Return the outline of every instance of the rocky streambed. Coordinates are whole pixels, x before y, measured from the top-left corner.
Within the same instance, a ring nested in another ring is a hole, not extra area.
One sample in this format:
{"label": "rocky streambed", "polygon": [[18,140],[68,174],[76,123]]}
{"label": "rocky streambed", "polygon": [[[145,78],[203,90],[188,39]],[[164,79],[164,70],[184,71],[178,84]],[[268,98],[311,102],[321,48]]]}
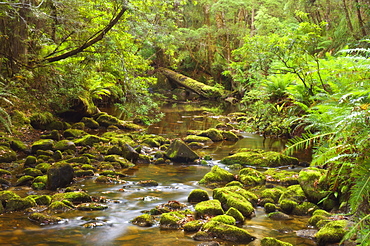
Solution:
{"label": "rocky streambed", "polygon": [[[271,150],[238,145],[244,137],[233,125],[239,115],[231,114],[226,117],[218,117],[208,114],[187,117],[188,121],[206,121],[212,118],[214,123],[202,129],[188,129],[184,135],[169,138],[164,135],[148,134],[146,127],[121,120],[106,113],[100,113],[73,124],[66,123],[46,114],[33,115],[28,123],[40,131],[39,139],[28,142],[2,133],[0,149],[0,181],[2,189],[0,196],[1,230],[0,243],[12,245],[37,245],[41,243],[64,245],[138,245],[164,245],[168,244],[195,245],[324,245],[340,241],[348,224],[346,219],[330,213],[339,209],[339,203],[327,190],[325,183],[326,169],[306,167],[307,163]],[[221,149],[229,149],[230,146],[239,146],[220,156],[217,152]]]}

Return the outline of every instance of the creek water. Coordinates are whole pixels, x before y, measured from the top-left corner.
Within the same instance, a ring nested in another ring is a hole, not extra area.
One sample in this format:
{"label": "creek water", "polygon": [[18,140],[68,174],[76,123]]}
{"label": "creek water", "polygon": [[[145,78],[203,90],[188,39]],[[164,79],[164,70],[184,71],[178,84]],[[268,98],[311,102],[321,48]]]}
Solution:
{"label": "creek water", "polygon": [[[55,225],[37,225],[28,220],[24,213],[19,212],[0,214],[0,245],[60,245],[64,246],[73,245],[110,245],[141,246],[168,245],[195,246],[202,242],[192,240],[192,235],[179,230],[161,230],[157,225],[149,228],[143,228],[130,224],[131,220],[143,212],[151,209],[158,205],[174,200],[187,204],[187,197],[191,190],[197,188],[206,189],[211,197],[212,190],[201,186],[197,183],[210,169],[212,165],[219,165],[226,168],[218,161],[234,150],[240,148],[256,148],[279,151],[283,148],[285,142],[265,139],[258,135],[243,133],[244,138],[235,143],[224,142],[211,145],[201,151],[214,159],[207,165],[170,164],[156,165],[150,164],[138,165],[127,173],[129,176],[124,184],[111,185],[94,183],[94,178],[84,180],[77,185],[94,197],[105,196],[109,208],[101,211],[73,211],[61,214],[65,220]],[[149,127],[148,131],[153,134],[157,134],[173,138],[185,136],[187,130],[206,129],[220,123],[216,117],[203,114],[204,110],[198,106],[178,105],[162,108],[166,115],[160,122]],[[294,220],[284,221],[275,221],[268,219],[262,207],[257,207],[256,216],[246,221],[242,227],[258,238],[257,240],[247,245],[255,246],[260,245],[260,239],[267,236],[272,236],[295,245],[317,245],[311,240],[296,236],[296,230],[307,229],[307,217],[294,217]],[[154,187],[141,187],[136,185],[136,181],[154,179],[160,184]],[[241,245],[233,243],[221,242],[224,246]],[[33,190],[26,190],[25,193],[32,194]]]}

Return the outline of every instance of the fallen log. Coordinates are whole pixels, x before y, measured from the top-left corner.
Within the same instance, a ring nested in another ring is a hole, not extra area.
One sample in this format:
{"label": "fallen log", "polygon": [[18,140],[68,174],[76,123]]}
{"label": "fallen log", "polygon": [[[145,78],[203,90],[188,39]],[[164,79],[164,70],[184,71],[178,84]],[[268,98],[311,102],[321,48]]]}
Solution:
{"label": "fallen log", "polygon": [[169,79],[177,85],[185,88],[192,91],[197,94],[205,98],[210,99],[222,98],[227,96],[228,95],[227,91],[224,90],[219,88],[207,85],[193,79],[181,74],[169,69],[165,68],[160,68],[159,70]]}

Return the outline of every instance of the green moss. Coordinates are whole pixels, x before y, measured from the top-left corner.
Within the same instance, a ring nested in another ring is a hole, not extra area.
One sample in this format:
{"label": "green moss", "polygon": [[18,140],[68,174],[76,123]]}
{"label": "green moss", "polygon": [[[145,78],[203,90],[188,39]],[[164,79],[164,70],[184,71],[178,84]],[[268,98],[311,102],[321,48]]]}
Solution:
{"label": "green moss", "polygon": [[31,149],[32,153],[36,153],[38,149],[39,150],[52,150],[54,147],[54,140],[50,139],[41,139],[36,141],[32,144]]}
{"label": "green moss", "polygon": [[271,237],[264,237],[261,241],[261,246],[293,246],[292,244],[278,240],[278,239]]}
{"label": "green moss", "polygon": [[101,113],[96,119],[100,126],[109,127],[107,126],[113,125],[117,126],[121,124],[121,121],[117,118],[111,115],[109,115],[105,113]]}
{"label": "green moss", "polygon": [[201,184],[206,184],[218,182],[221,183],[227,183],[234,180],[234,175],[231,173],[223,169],[216,165],[212,167],[211,171],[206,174],[205,175],[199,182]]}
{"label": "green moss", "polygon": [[66,212],[74,209],[72,207],[65,204],[64,202],[60,201],[55,201],[53,202],[49,205],[48,210],[53,213],[61,213]]}
{"label": "green moss", "polygon": [[224,138],[220,130],[214,129],[216,128],[213,128],[206,130],[199,133],[198,135],[201,136],[207,137],[213,141],[215,142],[222,141],[223,141]]}
{"label": "green moss", "polygon": [[223,131],[222,134],[223,138],[228,141],[232,141],[235,142],[239,140],[238,136],[234,133],[230,131]]}
{"label": "green moss", "polygon": [[297,202],[298,203],[304,202],[306,198],[304,193],[300,185],[292,185],[288,187],[287,188],[280,197],[279,199],[279,203],[281,203],[281,201],[285,199]]}
{"label": "green moss", "polygon": [[76,192],[58,193],[53,195],[52,198],[53,201],[58,201],[67,200],[75,204],[78,203],[82,203],[91,202],[91,197],[86,193],[82,191],[78,191],[80,192]]}
{"label": "green moss", "polygon": [[77,129],[68,129],[63,132],[63,136],[68,139],[80,138],[81,137],[88,134],[88,133],[85,132],[85,131]]}
{"label": "green moss", "polygon": [[24,171],[25,175],[34,176],[32,177],[42,176],[43,174],[39,169],[33,168],[28,168],[24,169]]}
{"label": "green moss", "polygon": [[216,215],[220,215],[224,214],[224,212],[222,208],[221,203],[219,200],[209,200],[207,201],[203,201],[195,205],[195,210],[198,216],[202,217],[208,215],[214,216]]}
{"label": "green moss", "polygon": [[16,154],[13,150],[8,147],[0,145],[0,162],[11,162],[16,160]]}
{"label": "green moss", "polygon": [[91,211],[104,210],[108,208],[108,205],[99,203],[95,203],[93,202],[91,203],[83,203],[76,206],[77,209],[83,211]]}
{"label": "green moss", "polygon": [[5,175],[11,175],[11,172],[3,169],[0,169],[0,176]]}
{"label": "green moss", "polygon": [[189,142],[187,143],[193,142],[210,143],[213,141],[210,138],[201,136],[191,135],[189,135],[187,136],[182,140],[185,142]]}
{"label": "green moss", "polygon": [[81,121],[82,122],[84,123],[86,127],[93,129],[95,129],[99,128],[100,124],[99,126],[99,123],[92,118],[87,117],[83,117]]}
{"label": "green moss", "polygon": [[143,214],[135,218],[131,221],[134,225],[137,225],[143,227],[149,227],[153,225],[154,223],[154,219],[152,215],[148,214]]}
{"label": "green moss", "polygon": [[275,202],[273,203],[277,203],[283,192],[281,189],[277,188],[270,188],[262,191],[260,197],[261,199],[266,198],[270,198]]}
{"label": "green moss", "polygon": [[253,206],[256,206],[258,201],[258,196],[252,192],[250,191],[248,191],[243,188],[236,186],[227,186],[229,187],[218,188],[213,190],[213,196],[215,199],[219,199],[222,203],[224,201],[223,199],[225,198],[224,195],[232,195],[236,194],[241,196],[246,200],[250,202]]}
{"label": "green moss", "polygon": [[264,209],[266,213],[268,213],[275,212],[277,209],[276,205],[272,203],[265,203],[264,205]]}
{"label": "green moss", "polygon": [[260,172],[252,168],[244,168],[239,171],[239,178],[240,182],[247,186],[254,186],[258,185],[266,183],[265,182],[265,176]]}
{"label": "green moss", "polygon": [[69,140],[63,140],[59,141],[55,144],[54,149],[62,151],[66,150],[70,150],[68,149],[75,151],[76,149],[75,143]]}
{"label": "green moss", "polygon": [[232,181],[228,183],[224,186],[228,187],[231,186],[236,186],[242,188],[243,188],[243,184],[241,182],[237,181]]}
{"label": "green moss", "polygon": [[331,215],[330,213],[322,209],[318,209],[314,211],[312,215],[315,216],[313,215],[318,215],[328,217],[332,216]]}
{"label": "green moss", "polygon": [[13,198],[9,200],[8,200],[5,207],[7,211],[18,211],[33,207],[34,207],[37,205],[34,199],[32,198]]}
{"label": "green moss", "polygon": [[251,235],[245,230],[238,227],[232,225],[228,225],[217,221],[210,221],[206,223],[205,223],[200,231],[205,232],[211,237],[209,238],[215,238],[223,240],[241,243],[248,243],[254,240],[256,238],[255,237]]}
{"label": "green moss", "polygon": [[33,182],[31,186],[33,188],[31,189],[38,190],[42,190],[46,188],[46,184],[41,182]]}
{"label": "green moss", "polygon": [[34,156],[27,156],[25,161],[24,166],[27,167],[36,165],[37,161],[37,158]]}
{"label": "green moss", "polygon": [[234,207],[230,207],[225,214],[233,217],[236,221],[237,222],[244,222],[245,218],[241,212],[235,208]]}
{"label": "green moss", "polygon": [[37,195],[34,199],[36,200],[34,201],[38,204],[36,205],[48,205],[50,204],[52,200],[51,196],[47,195]]}
{"label": "green moss", "polygon": [[16,184],[14,185],[19,186],[23,186],[31,184],[34,179],[34,177],[32,176],[27,175],[20,177],[16,182]]}
{"label": "green moss", "polygon": [[336,221],[332,221],[328,223],[324,226],[316,233],[315,237],[319,246],[323,245],[332,244],[340,242],[346,233],[347,220],[338,220]]}
{"label": "green moss", "polygon": [[318,209],[318,206],[315,204],[308,202],[303,202],[303,203],[298,205],[293,209],[292,214],[297,215],[312,215],[315,210]]}
{"label": "green moss", "polygon": [[265,151],[258,149],[243,149],[237,153],[233,155],[223,158],[221,162],[227,165],[237,164],[246,165],[265,167],[274,167],[286,165],[295,165],[299,163],[297,158],[287,156],[282,154],[278,152],[269,151]]}
{"label": "green moss", "polygon": [[204,190],[199,189],[195,189],[191,191],[188,197],[188,202],[195,203],[203,201],[209,200],[209,198],[208,193]]}
{"label": "green moss", "polygon": [[74,140],[74,142],[76,145],[83,146],[92,146],[97,143],[104,143],[109,142],[109,140],[101,137],[99,137],[95,135],[86,135],[76,140]]}
{"label": "green moss", "polygon": [[93,170],[75,170],[74,173],[76,177],[85,177],[94,176],[94,174],[95,174]]}
{"label": "green moss", "polygon": [[329,218],[328,217],[320,215],[314,215],[309,219],[308,224],[313,226],[317,226],[317,223],[321,221],[321,220],[325,220]]}
{"label": "green moss", "polygon": [[183,225],[181,224],[183,223],[187,213],[190,213],[190,211],[172,211],[174,212],[164,213],[162,214],[159,221],[161,230],[162,229],[177,229],[182,228]]}
{"label": "green moss", "polygon": [[49,112],[45,112],[41,113],[36,113],[32,114],[30,118],[29,117],[30,123],[35,129],[39,129],[44,130],[46,129],[48,125],[54,121],[54,119],[53,115]]}
{"label": "green moss", "polygon": [[105,161],[114,162],[120,163],[119,164],[121,168],[126,168],[134,166],[134,164],[130,162],[126,159],[125,158],[118,155],[108,155],[106,156],[105,157]]}
{"label": "green moss", "polygon": [[269,168],[264,174],[266,177],[267,182],[270,183],[284,185],[289,186],[298,184],[298,173],[296,172],[284,170],[277,169],[275,168]]}
{"label": "green moss", "polygon": [[183,226],[184,231],[189,232],[194,232],[199,231],[204,223],[203,221],[199,220],[196,220],[188,222]]}
{"label": "green moss", "polygon": [[325,177],[327,172],[327,170],[311,167],[303,169],[299,172],[299,176],[298,180],[307,198],[310,202],[317,203],[324,198],[329,194],[329,191],[327,191],[327,185],[323,177]]}
{"label": "green moss", "polygon": [[36,178],[32,181],[34,182],[38,182],[45,183],[46,185],[47,181],[47,175],[41,175],[43,176],[34,177]]}
{"label": "green moss", "polygon": [[283,212],[288,214],[292,213],[292,212],[296,207],[297,205],[298,207],[298,203],[294,201],[286,199],[282,199],[284,200],[280,200],[280,208]]}
{"label": "green moss", "polygon": [[226,224],[231,225],[235,225],[236,223],[236,222],[235,218],[229,215],[223,214],[225,215],[218,215],[212,218],[211,217],[211,221],[216,221]]}
{"label": "green moss", "polygon": [[46,173],[47,171],[51,166],[49,163],[42,163],[38,164],[34,167],[39,170],[43,173]]}
{"label": "green moss", "polygon": [[5,190],[6,191],[0,191],[0,200],[1,202],[5,202],[11,199],[16,198],[20,198],[20,196],[15,193],[14,192]]}
{"label": "green moss", "polygon": [[29,217],[30,220],[38,223],[43,225],[46,224],[53,224],[57,223],[63,219],[61,218],[56,216],[44,214],[42,213],[32,213]]}

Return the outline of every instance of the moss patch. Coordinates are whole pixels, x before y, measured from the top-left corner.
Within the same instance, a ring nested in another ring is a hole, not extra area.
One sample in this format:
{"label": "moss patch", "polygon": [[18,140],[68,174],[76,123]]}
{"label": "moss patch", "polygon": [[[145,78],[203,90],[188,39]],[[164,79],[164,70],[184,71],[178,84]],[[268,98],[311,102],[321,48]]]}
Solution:
{"label": "moss patch", "polygon": [[200,184],[204,184],[215,183],[215,182],[220,183],[227,183],[234,180],[234,175],[231,173],[223,169],[216,165],[212,167],[211,171],[206,174],[205,175],[199,182]]}

